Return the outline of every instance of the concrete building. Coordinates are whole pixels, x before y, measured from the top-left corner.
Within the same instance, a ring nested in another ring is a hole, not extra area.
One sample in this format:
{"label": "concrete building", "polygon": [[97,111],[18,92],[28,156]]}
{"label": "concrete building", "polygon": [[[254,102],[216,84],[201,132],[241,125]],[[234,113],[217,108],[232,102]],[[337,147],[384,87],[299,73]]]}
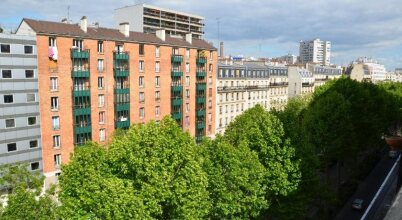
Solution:
{"label": "concrete building", "polygon": [[29,163],[29,170],[42,171],[42,148],[40,126],[39,102],[38,87],[37,54],[36,37],[13,35],[15,34],[0,34],[0,133],[0,164]]}
{"label": "concrete building", "polygon": [[303,95],[314,92],[314,77],[313,73],[303,67],[295,66],[289,66],[288,69],[289,86],[288,90],[288,97],[291,98],[297,96]]}
{"label": "concrete building", "polygon": [[227,125],[236,117],[248,109],[253,107],[258,104],[262,105],[267,111],[275,108],[279,109],[286,105],[287,101],[287,68],[282,66],[269,66],[250,63],[243,64],[227,61],[218,63],[218,68],[217,83],[218,89],[216,113],[216,132],[223,134]]}
{"label": "concrete building", "polygon": [[315,64],[309,63],[307,64],[306,65],[306,69],[310,71],[313,74],[314,78],[314,86],[315,88],[320,86],[324,84],[328,81],[334,79],[340,78],[342,75],[342,68],[339,66],[323,66]]}
{"label": "concrete building", "polygon": [[144,4],[135,4],[137,5],[128,6],[121,8],[115,9],[114,14],[114,19],[117,25],[124,22],[129,22],[131,31],[147,33],[155,33],[156,30],[165,29],[167,35],[178,35],[185,36],[186,33],[192,33],[193,38],[201,39],[204,33],[203,29],[204,27],[204,17],[191,14]]}
{"label": "concrete building", "polygon": [[363,57],[365,58],[360,58],[355,61],[351,64],[350,69],[348,73],[351,79],[354,79],[358,81],[364,81],[362,80],[369,81],[375,83],[386,80],[386,76],[387,72],[385,66],[370,58]]}
{"label": "concrete building", "polygon": [[269,61],[272,62],[280,63],[286,65],[292,65],[297,63],[297,56],[293,55],[289,53],[290,54],[288,54],[284,56],[273,58]]}
{"label": "concrete building", "polygon": [[70,155],[75,147],[91,140],[102,144],[106,143],[116,129],[127,129],[132,123],[145,123],[151,120],[159,120],[169,114],[187,131],[198,139],[215,134],[215,110],[217,55],[216,49],[204,40],[193,39],[189,33],[184,39],[173,38],[165,34],[164,30],[160,30],[155,34],[132,32],[128,23],[122,23],[118,30],[99,27],[88,27],[87,17],[83,17],[78,25],[28,19],[24,19],[17,30],[18,34],[34,35],[37,42],[40,107],[40,119],[43,147],[43,169],[48,181],[52,182],[60,172],[60,164],[68,163]]}
{"label": "concrete building", "polygon": [[331,46],[331,42],[329,41],[323,41],[319,39],[313,39],[315,40],[307,41],[300,41],[299,54],[299,58],[301,63],[305,64],[310,62],[326,66],[326,65],[330,65]]}

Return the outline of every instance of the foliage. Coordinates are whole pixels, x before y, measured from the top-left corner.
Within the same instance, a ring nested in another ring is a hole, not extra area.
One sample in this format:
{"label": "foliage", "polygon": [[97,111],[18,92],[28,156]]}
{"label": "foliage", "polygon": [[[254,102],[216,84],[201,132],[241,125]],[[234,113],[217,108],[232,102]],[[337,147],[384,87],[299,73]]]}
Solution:
{"label": "foliage", "polygon": [[60,198],[63,205],[63,213],[67,216],[71,216],[75,211],[75,216],[87,216],[91,218],[108,219],[177,219],[202,218],[208,213],[210,206],[207,189],[207,175],[202,169],[196,153],[196,146],[192,137],[182,131],[174,120],[165,117],[158,125],[154,122],[144,125],[134,125],[124,135],[120,135],[113,139],[111,144],[106,149],[90,144],[76,151],[70,164],[64,167],[60,180],[61,193]]}
{"label": "foliage", "polygon": [[203,159],[203,169],[208,173],[208,189],[212,206],[209,214],[209,218],[214,219],[247,219],[256,218],[268,205],[265,197],[266,187],[264,184],[264,166],[259,162],[257,154],[244,145],[234,147],[226,142],[223,138],[218,137],[212,141],[205,141],[200,147],[200,153]]}
{"label": "foliage", "polygon": [[6,207],[0,209],[0,218],[5,220],[10,219],[10,220],[19,219],[23,220],[26,219],[56,219],[56,213],[57,205],[52,197],[53,191],[48,191],[41,195],[40,196],[43,180],[43,176],[36,172],[29,172],[27,164],[17,164],[15,165],[4,165],[1,167],[0,182],[0,186],[5,187],[2,189],[6,191],[8,199]]}
{"label": "foliage", "polygon": [[299,165],[299,161],[294,159],[295,151],[288,139],[284,139],[284,131],[281,123],[278,118],[272,114],[265,111],[262,106],[256,104],[256,106],[246,111],[229,124],[224,135],[228,142],[236,146],[246,144],[252,151],[256,152],[260,161],[266,169],[266,181],[268,192],[267,196],[269,201],[275,198],[275,196],[281,195],[285,196],[289,193],[297,189],[300,178]]}

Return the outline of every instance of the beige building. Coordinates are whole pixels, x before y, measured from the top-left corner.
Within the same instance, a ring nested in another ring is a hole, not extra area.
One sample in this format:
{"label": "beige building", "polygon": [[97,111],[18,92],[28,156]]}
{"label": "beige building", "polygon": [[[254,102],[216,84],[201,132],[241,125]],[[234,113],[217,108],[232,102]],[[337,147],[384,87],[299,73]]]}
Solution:
{"label": "beige building", "polygon": [[387,72],[384,65],[380,64],[372,59],[368,58],[359,58],[351,64],[348,74],[350,78],[358,81],[370,81],[374,83],[375,83],[386,80],[387,76],[386,77]]}
{"label": "beige building", "polygon": [[314,90],[314,83],[315,81],[313,73],[303,67],[295,66],[289,66],[288,69],[289,84],[289,88],[288,97],[290,98],[301,95],[304,95],[308,93],[312,93]]}
{"label": "beige building", "polygon": [[313,74],[314,78],[314,88],[316,88],[322,85],[323,85],[328,81],[334,79],[340,78],[342,75],[342,68],[339,66],[323,66],[315,64],[308,63],[307,65],[306,63],[306,68]]}

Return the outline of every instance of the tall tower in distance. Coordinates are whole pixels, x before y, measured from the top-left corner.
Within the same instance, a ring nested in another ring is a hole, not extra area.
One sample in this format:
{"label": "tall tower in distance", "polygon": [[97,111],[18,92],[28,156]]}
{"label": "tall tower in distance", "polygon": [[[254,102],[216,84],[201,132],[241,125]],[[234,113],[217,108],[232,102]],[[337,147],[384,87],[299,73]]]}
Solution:
{"label": "tall tower in distance", "polygon": [[224,57],[224,42],[220,42],[219,57],[222,58]]}
{"label": "tall tower in distance", "polygon": [[331,43],[330,41],[323,41],[318,38],[310,41],[300,41],[299,54],[301,64],[302,63],[308,63],[310,62],[326,66],[330,65]]}

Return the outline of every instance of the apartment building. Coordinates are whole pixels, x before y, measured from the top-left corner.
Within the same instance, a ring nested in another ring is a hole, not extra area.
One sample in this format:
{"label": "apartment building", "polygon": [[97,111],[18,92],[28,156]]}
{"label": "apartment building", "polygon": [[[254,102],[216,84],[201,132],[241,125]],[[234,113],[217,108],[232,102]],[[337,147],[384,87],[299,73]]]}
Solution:
{"label": "apartment building", "polygon": [[49,181],[55,181],[60,171],[60,164],[67,163],[74,148],[90,140],[103,144],[108,141],[115,129],[127,129],[132,123],[145,123],[151,120],[159,120],[169,114],[187,131],[199,141],[202,137],[215,134],[215,99],[217,54],[216,49],[204,40],[193,39],[189,33],[185,38],[174,38],[166,34],[165,30],[158,30],[156,34],[132,32],[128,23],[121,23],[118,30],[99,27],[88,27],[87,17],[83,17],[78,25],[64,23],[23,19],[17,31],[18,34],[36,35],[38,56],[38,71],[42,141],[43,147],[43,171]]}
{"label": "apartment building", "polygon": [[42,149],[40,125],[38,86],[37,55],[36,37],[22,36],[11,34],[0,34],[0,133],[0,164],[4,164],[27,163],[31,171],[42,171]]}
{"label": "apartment building", "polygon": [[156,33],[156,30],[165,29],[167,34],[172,35],[179,35],[184,37],[188,33],[192,33],[192,38],[201,39],[204,33],[204,17],[196,15],[163,8],[146,4],[135,4],[137,5],[128,6],[121,8],[115,9],[114,14],[114,19],[117,25],[123,22],[130,22],[130,31],[149,33]]}
{"label": "apartment building", "polygon": [[218,79],[217,83],[218,89],[216,113],[216,132],[222,134],[229,123],[234,120],[234,118],[246,110],[260,104],[268,110],[272,110],[274,108],[281,109],[287,104],[287,67],[268,66],[250,63],[235,63],[226,61],[218,64]]}
{"label": "apartment building", "polygon": [[309,63],[306,64],[306,69],[310,71],[313,74],[314,78],[314,86],[315,88],[320,86],[324,84],[328,81],[334,79],[340,78],[342,75],[342,68],[339,66],[323,66],[315,64]]}
{"label": "apartment building", "polygon": [[370,81],[374,83],[380,82],[386,80],[387,78],[386,76],[387,72],[385,66],[379,63],[373,59],[365,57],[361,57],[363,58],[359,58],[351,64],[349,73],[348,74],[350,75],[351,79],[354,79],[358,81]]}
{"label": "apartment building", "polygon": [[295,66],[289,66],[288,69],[289,84],[288,91],[289,89],[288,96],[290,98],[297,96],[303,95],[314,92],[314,87],[315,81],[313,73],[311,72],[307,69],[303,67]]}
{"label": "apartment building", "polygon": [[331,43],[330,41],[323,41],[319,39],[313,39],[315,40],[305,41],[300,41],[299,54],[299,58],[301,63],[305,64],[310,62],[326,66],[330,65]]}

